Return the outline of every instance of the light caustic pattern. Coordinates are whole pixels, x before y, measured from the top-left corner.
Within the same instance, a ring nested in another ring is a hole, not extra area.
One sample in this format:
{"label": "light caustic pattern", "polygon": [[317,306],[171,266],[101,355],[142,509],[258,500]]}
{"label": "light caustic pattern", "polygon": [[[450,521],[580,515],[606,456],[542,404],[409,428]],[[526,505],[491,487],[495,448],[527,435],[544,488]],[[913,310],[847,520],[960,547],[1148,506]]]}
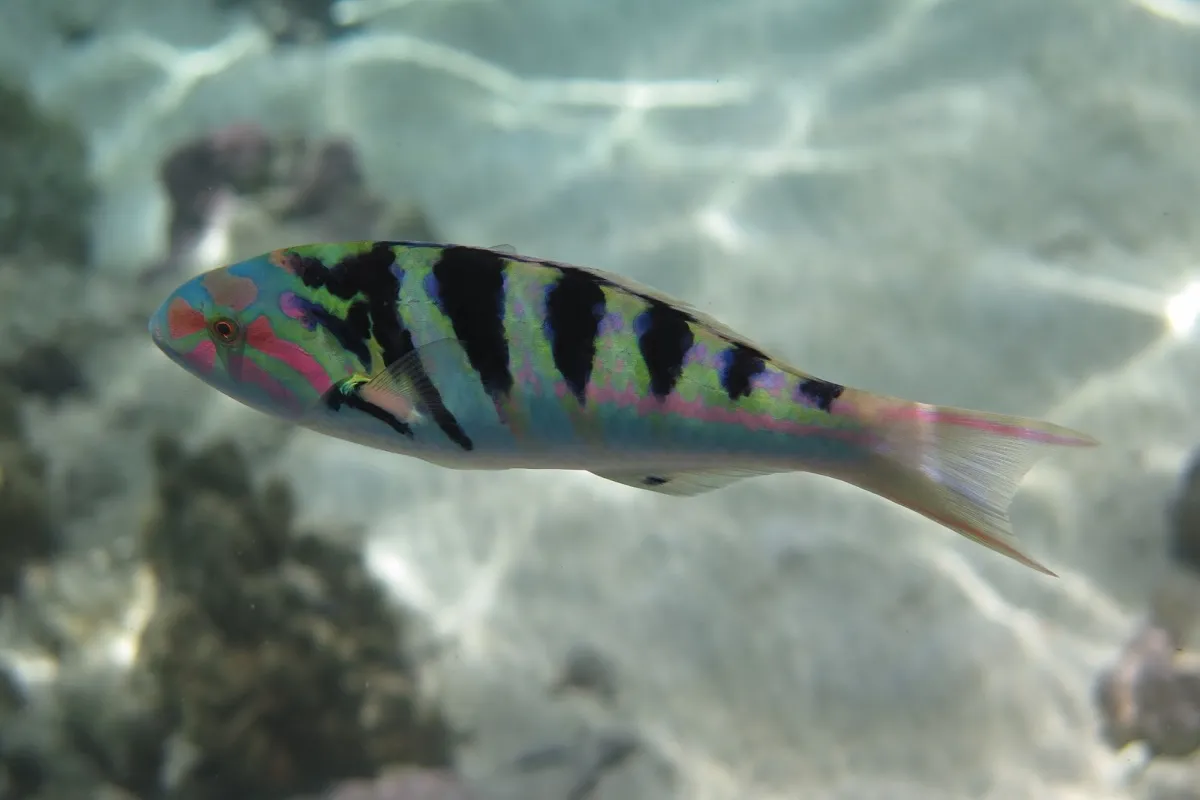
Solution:
{"label": "light caustic pattern", "polygon": [[[284,460],[307,487],[310,514],[341,519],[350,506],[376,519],[369,556],[378,573],[454,647],[439,670],[463,723],[478,733],[466,768],[485,775],[524,730],[535,740],[554,725],[539,687],[551,677],[557,655],[582,639],[610,653],[624,681],[616,718],[579,706],[583,720],[631,726],[678,772],[677,796],[700,800],[982,797],[1121,798],[1106,772],[1115,761],[1098,746],[1088,692],[1096,669],[1113,654],[1137,612],[1108,591],[1130,582],[1102,553],[1125,534],[1100,500],[1121,490],[1130,449],[1146,457],[1140,467],[1170,481],[1200,431],[1184,388],[1200,368],[1192,338],[1200,291],[1190,287],[1194,243],[1161,234],[1142,252],[1118,242],[1107,261],[1094,250],[1060,259],[1036,254],[1040,218],[1085,202],[1044,189],[1067,154],[1054,121],[1108,90],[1137,88],[1137,70],[1118,71],[1166,3],[916,1],[860,3],[861,15],[837,15],[845,0],[702,2],[672,21],[668,3],[641,3],[626,37],[642,48],[618,79],[566,79],[514,67],[438,40],[438,20],[506,20],[505,9],[523,7],[531,30],[563,6],[463,0],[353,0],[338,12],[380,26],[321,50],[276,51],[259,32],[240,26],[206,49],[180,50],[148,32],[107,37],[40,80],[48,98],[75,96],[90,78],[138,62],[162,70],[159,84],[95,136],[101,180],[120,181],[138,160],[169,147],[162,131],[212,123],[194,99],[223,86],[243,100],[267,72],[319,112],[320,126],[357,137],[386,192],[390,162],[405,162],[411,189],[444,211],[448,237],[614,268],[686,296],[821,375],[931,400],[964,398],[1088,430],[1110,448],[1045,464],[1031,473],[1013,518],[1019,532],[1062,578],[1043,582],[957,543],[943,531],[842,485],[783,475],[691,501],[664,500],[581,476],[449,473],[313,436],[296,436]],[[1067,314],[1065,307],[1146,323],[1140,338],[1062,345],[1029,332]],[[409,88],[415,76],[469,99],[430,108],[416,95],[371,103],[365,85],[379,72]],[[1200,116],[1161,85],[1113,104],[1134,115],[1143,99],[1195,140]],[[635,767],[605,785],[614,797],[665,796],[654,776]],[[1017,220],[968,220],[972,204],[1002,195]],[[803,32],[828,22],[836,32],[785,48],[772,29]],[[998,280],[1014,307],[963,306]],[[1079,73],[1063,98],[1040,97],[1073,66]],[[1146,205],[1114,188],[1109,199],[1128,217]],[[540,46],[532,33],[501,49],[514,59]],[[655,15],[683,26],[649,37],[643,25]],[[439,135],[444,114],[474,138]],[[1119,48],[1107,50],[1103,30],[1120,30]],[[380,127],[378,110],[391,104],[393,125]],[[423,158],[462,144],[454,159]],[[936,54],[943,69],[913,67]],[[968,69],[948,61],[978,55]]]}
{"label": "light caustic pattern", "polygon": [[1200,26],[1200,3],[1195,0],[1132,0],[1138,5],[1153,13],[1171,21],[1191,26]]}

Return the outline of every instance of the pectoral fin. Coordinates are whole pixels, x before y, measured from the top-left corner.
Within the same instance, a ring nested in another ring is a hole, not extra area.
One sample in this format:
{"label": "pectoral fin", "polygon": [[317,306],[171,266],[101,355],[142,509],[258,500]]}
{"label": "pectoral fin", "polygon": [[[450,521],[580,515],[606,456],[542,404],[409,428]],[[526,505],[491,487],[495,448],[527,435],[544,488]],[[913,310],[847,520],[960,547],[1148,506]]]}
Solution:
{"label": "pectoral fin", "polygon": [[357,391],[359,396],[366,402],[386,411],[396,418],[410,425],[419,422],[423,417],[423,398],[427,397],[432,384],[428,375],[423,369],[418,351],[413,351],[359,385]]}
{"label": "pectoral fin", "polygon": [[479,385],[468,377],[465,354],[457,339],[450,337],[425,344],[397,359],[375,375],[354,375],[335,384],[314,410],[313,423],[318,426],[347,409],[359,412],[412,439],[414,426],[430,420],[448,438],[464,450],[471,450],[475,446],[446,404],[477,419],[480,413],[493,413],[490,401]]}

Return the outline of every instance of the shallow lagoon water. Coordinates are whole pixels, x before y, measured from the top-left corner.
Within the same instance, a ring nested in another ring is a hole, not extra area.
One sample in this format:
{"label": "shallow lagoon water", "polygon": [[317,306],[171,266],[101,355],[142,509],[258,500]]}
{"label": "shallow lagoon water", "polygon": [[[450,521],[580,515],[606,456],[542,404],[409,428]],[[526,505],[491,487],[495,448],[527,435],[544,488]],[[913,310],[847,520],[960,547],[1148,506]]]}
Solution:
{"label": "shallow lagoon water", "polygon": [[[164,154],[190,134],[239,120],[353,138],[371,185],[384,196],[418,201],[446,238],[612,269],[687,299],[825,379],[915,399],[1045,417],[1101,438],[1101,450],[1056,454],[1032,472],[1012,511],[1022,542],[1062,578],[1042,578],[864,493],[809,475],[763,478],[688,502],[639,493],[583,475],[449,472],[303,433],[263,449],[258,468],[286,473],[302,489],[305,518],[364,523],[368,561],[400,601],[419,609],[450,647],[430,668],[452,716],[475,731],[462,768],[503,796],[560,798],[555,775],[502,782],[488,778],[519,742],[567,736],[584,724],[634,730],[653,754],[606,779],[598,798],[1120,798],[1140,795],[1112,779],[1121,762],[1100,743],[1090,690],[1097,671],[1114,656],[1167,567],[1163,507],[1200,432],[1190,390],[1200,371],[1188,292],[1195,270],[1199,56],[1188,3],[1066,2],[936,0],[583,4],[426,0],[382,5],[360,35],[278,50],[248,19],[182,3],[117,2],[103,15],[67,4],[12,3],[4,61],[28,77],[38,96],[87,130],[103,198],[96,220],[96,271],[135,270],[163,248],[165,203],[153,175]],[[143,341],[113,353],[101,398],[125,396],[134,382],[158,415],[183,420],[189,436],[255,432],[258,418],[197,385]],[[621,680],[615,708],[546,698],[561,655],[582,641],[606,653]],[[45,425],[46,448],[79,459],[87,426],[104,420],[103,399],[68,426]],[[88,49],[54,43],[51,8],[95,16],[98,33]]]}

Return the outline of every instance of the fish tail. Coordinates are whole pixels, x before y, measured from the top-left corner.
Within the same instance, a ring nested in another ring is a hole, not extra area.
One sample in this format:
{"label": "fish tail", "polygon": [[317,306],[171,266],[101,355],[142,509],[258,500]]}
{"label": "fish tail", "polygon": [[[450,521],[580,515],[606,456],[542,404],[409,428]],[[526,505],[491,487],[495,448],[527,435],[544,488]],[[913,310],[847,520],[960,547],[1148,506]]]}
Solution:
{"label": "fish tail", "polygon": [[1009,505],[1026,473],[1048,448],[1093,446],[1098,442],[1087,435],[1054,424],[1038,420],[912,402],[855,392],[858,398],[846,397],[865,414],[875,435],[874,453],[864,470],[851,478],[851,482],[946,526],[968,538],[1052,577],[1054,573],[1021,551],[1012,532],[1008,514]]}

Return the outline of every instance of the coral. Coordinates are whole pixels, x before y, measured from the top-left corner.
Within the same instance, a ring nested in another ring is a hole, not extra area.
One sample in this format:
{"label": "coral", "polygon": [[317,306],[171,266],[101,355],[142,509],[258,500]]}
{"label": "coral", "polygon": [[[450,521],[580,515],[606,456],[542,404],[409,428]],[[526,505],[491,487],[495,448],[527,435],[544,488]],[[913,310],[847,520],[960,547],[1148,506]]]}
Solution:
{"label": "coral", "polygon": [[414,666],[403,657],[404,622],[390,613],[381,590],[363,568],[358,554],[293,529],[292,493],[277,481],[257,490],[244,457],[232,442],[217,443],[192,456],[167,437],[155,444],[159,483],[157,509],[145,528],[144,549],[161,585],[159,605],[142,638],[143,667],[152,674],[169,715],[196,755],[170,796],[183,800],[250,796],[264,800],[318,791],[337,779],[372,777],[388,764],[445,767],[451,763],[455,737],[441,715],[420,702]]}
{"label": "coral", "polygon": [[0,138],[5,144],[0,150],[0,255],[23,253],[32,257],[49,256],[64,259],[75,265],[86,265],[90,255],[90,216],[97,195],[90,179],[88,151],[82,135],[66,122],[51,116],[37,105],[32,97],[19,86],[0,78]]}

